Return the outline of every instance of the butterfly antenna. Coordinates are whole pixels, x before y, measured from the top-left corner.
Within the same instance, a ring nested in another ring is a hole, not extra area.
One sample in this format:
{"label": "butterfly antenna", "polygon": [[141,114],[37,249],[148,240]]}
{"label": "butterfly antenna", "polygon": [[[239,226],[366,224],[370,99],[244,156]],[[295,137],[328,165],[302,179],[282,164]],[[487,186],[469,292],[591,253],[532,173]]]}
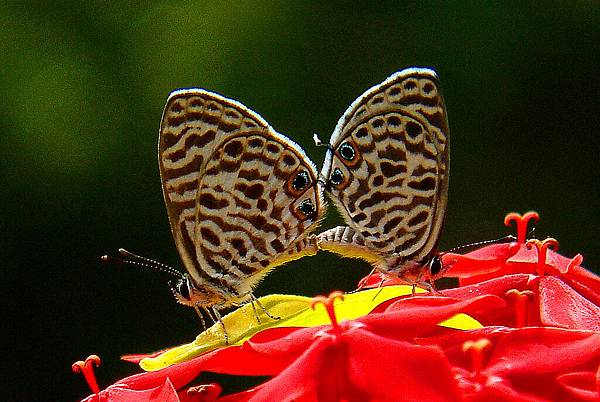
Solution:
{"label": "butterfly antenna", "polygon": [[489,240],[481,241],[455,247],[448,250],[445,252],[454,252],[462,250],[468,248],[477,247],[490,244],[500,244],[512,242],[517,240],[516,236],[509,235],[501,238]]}
{"label": "butterfly antenna", "polygon": [[333,149],[332,145],[328,143],[324,143],[319,137],[317,133],[313,133],[313,140],[316,146],[319,147],[324,147],[328,149],[333,151]]}
{"label": "butterfly antenna", "polygon": [[122,248],[117,251],[126,258],[115,257],[107,255],[101,256],[101,261],[119,264],[124,264],[133,265],[146,268],[149,268],[167,273],[178,278],[184,278],[183,274],[177,270],[167,265],[151,259],[134,254]]}

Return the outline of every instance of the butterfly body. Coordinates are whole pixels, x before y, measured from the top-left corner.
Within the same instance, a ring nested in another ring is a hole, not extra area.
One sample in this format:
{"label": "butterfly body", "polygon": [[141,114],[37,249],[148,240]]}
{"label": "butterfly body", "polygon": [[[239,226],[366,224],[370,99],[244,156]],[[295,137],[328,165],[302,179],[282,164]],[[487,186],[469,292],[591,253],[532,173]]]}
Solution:
{"label": "butterfly body", "polygon": [[322,190],[316,185],[317,169],[299,146],[274,130],[264,119],[240,103],[201,89],[187,89],[173,92],[167,102],[161,124],[159,139],[159,163],[164,196],[172,233],[187,274],[173,289],[178,301],[194,307],[214,307],[218,309],[242,303],[250,299],[252,290],[269,271],[285,262],[316,253],[317,249],[306,237],[316,227],[324,211]]}
{"label": "butterfly body", "polygon": [[340,119],[331,137],[321,175],[325,180],[327,190],[348,226],[332,229],[318,235],[318,247],[347,256],[365,259],[382,272],[395,275],[412,283],[421,282],[427,275],[425,269],[436,259],[438,242],[444,219],[447,201],[449,166],[449,132],[445,107],[435,72],[429,69],[411,68],[399,72],[368,90],[353,103]]}

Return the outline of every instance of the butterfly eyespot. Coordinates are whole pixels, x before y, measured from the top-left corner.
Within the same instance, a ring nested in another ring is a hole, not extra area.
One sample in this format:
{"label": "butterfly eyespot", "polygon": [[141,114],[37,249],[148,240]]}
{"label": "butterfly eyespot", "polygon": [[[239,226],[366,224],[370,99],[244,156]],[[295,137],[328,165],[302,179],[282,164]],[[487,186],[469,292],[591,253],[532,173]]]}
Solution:
{"label": "butterfly eyespot", "polygon": [[427,94],[431,93],[434,89],[434,85],[432,83],[428,82],[423,87],[423,91],[426,95]]}
{"label": "butterfly eyespot", "polygon": [[298,205],[297,210],[303,214],[304,215],[308,217],[312,216],[316,212],[313,204],[311,200],[307,199],[303,201]]}
{"label": "butterfly eyespot", "polygon": [[356,156],[356,152],[354,148],[350,143],[346,142],[343,142],[338,149],[340,156],[344,159],[348,161],[352,161],[354,160]]}
{"label": "butterfly eyespot", "polygon": [[262,148],[264,144],[264,142],[262,139],[258,138],[252,138],[248,141],[248,145],[252,148]]}
{"label": "butterfly eyespot", "polygon": [[430,273],[432,277],[436,276],[437,275],[442,271],[443,265],[443,264],[439,256],[435,255],[430,262],[429,267]]}
{"label": "butterfly eyespot", "polygon": [[294,190],[299,191],[303,190],[309,183],[309,177],[307,172],[306,171],[302,171],[298,173],[297,173],[295,177],[292,182],[292,186]]}
{"label": "butterfly eyespot", "polygon": [[337,186],[342,183],[344,179],[344,175],[343,174],[339,168],[335,168],[330,177],[330,181],[333,185]]}

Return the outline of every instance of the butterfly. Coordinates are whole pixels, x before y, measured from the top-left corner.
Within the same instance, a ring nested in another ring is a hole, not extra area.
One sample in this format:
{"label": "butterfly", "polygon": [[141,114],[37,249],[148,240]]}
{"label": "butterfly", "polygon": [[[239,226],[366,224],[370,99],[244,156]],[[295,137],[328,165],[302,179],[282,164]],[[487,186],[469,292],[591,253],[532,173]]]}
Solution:
{"label": "butterfly", "polygon": [[321,173],[327,191],[347,224],[320,233],[317,237],[318,247],[344,256],[364,259],[374,266],[374,270],[399,277],[409,283],[426,285],[425,279],[432,280],[444,270],[437,249],[446,211],[449,176],[449,131],[445,104],[440,90],[438,77],[433,70],[422,68],[408,68],[392,75],[384,81],[370,88],[354,101],[339,120],[327,145],[322,143],[315,134],[315,142],[328,148]]}
{"label": "butterfly", "polygon": [[163,264],[120,250],[130,262],[163,270],[179,277],[172,289],[178,302],[194,308],[202,320],[201,309],[220,322],[228,338],[218,310],[248,302],[259,303],[252,293],[255,286],[275,267],[318,251],[308,235],[316,228],[325,211],[322,186],[318,184],[318,169],[296,143],[276,131],[259,115],[240,103],[203,89],[183,89],[171,93],[165,106],[159,132],[158,159],[164,199],[175,244],[187,273],[183,274]]}

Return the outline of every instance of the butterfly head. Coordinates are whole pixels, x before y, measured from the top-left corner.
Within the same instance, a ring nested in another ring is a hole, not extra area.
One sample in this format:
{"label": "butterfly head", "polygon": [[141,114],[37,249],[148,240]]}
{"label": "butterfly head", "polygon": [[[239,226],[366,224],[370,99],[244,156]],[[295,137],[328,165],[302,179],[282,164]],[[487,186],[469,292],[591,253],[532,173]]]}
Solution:
{"label": "butterfly head", "polygon": [[169,281],[170,288],[178,303],[191,307],[202,306],[224,305],[222,304],[227,301],[219,291],[219,289],[206,284],[202,285],[197,285],[191,277],[185,273],[180,278],[175,281]]}
{"label": "butterfly head", "polygon": [[175,282],[169,280],[169,284],[172,292],[176,299],[179,303],[184,305],[193,306],[192,296],[192,289],[193,285],[190,279],[186,274],[179,279]]}
{"label": "butterfly head", "polygon": [[429,277],[434,280],[439,278],[443,276],[448,267],[445,267],[440,254],[436,253],[430,260],[427,266],[428,270]]}
{"label": "butterfly head", "polygon": [[442,259],[443,253],[434,252],[433,254],[422,259],[406,259],[405,257],[397,256],[392,257],[386,260],[381,270],[385,272],[391,273],[396,275],[409,283],[421,283],[424,281],[441,279],[444,276],[449,267],[444,265]]}

